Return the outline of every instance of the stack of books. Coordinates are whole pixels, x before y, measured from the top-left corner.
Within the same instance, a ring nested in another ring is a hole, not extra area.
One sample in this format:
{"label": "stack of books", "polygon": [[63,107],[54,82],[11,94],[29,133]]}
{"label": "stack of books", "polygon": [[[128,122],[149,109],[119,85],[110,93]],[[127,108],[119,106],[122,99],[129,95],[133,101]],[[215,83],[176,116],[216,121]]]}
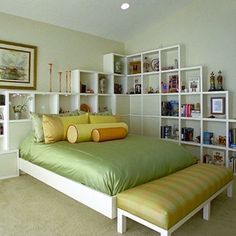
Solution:
{"label": "stack of books", "polygon": [[172,136],[172,126],[164,125],[166,126],[161,126],[161,138],[171,138]]}
{"label": "stack of books", "polygon": [[194,129],[189,127],[183,127],[181,130],[181,140],[184,141],[193,141],[193,139]]}
{"label": "stack of books", "polygon": [[193,115],[191,114],[193,109],[194,109],[194,104],[182,104],[181,109],[181,116],[184,117],[190,117]]}
{"label": "stack of books", "polygon": [[233,128],[229,130],[229,147],[232,148],[236,148],[236,128]]}

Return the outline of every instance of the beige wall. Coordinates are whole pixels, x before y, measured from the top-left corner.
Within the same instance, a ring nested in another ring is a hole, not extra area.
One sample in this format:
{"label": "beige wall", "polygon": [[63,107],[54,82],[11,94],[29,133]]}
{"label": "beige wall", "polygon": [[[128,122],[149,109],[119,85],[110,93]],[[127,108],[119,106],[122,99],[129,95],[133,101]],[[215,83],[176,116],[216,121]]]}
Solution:
{"label": "beige wall", "polygon": [[153,22],[153,25],[149,26],[133,38],[125,43],[125,47],[128,54],[158,48],[164,46],[174,45],[179,43],[183,46],[182,54],[185,59],[184,66],[203,65],[204,67],[204,71],[205,89],[208,89],[209,75],[211,71],[217,72],[222,69],[225,80],[225,88],[231,92],[230,101],[231,101],[230,108],[234,112],[231,116],[236,117],[236,29],[236,0],[194,0],[192,3],[175,15],[168,15],[160,24]]}
{"label": "beige wall", "polygon": [[59,27],[29,20],[22,18],[0,13],[0,40],[4,40],[34,45],[38,46],[38,72],[37,89],[43,91],[49,91],[49,68],[48,63],[50,62],[54,64],[54,80],[56,80],[53,87],[55,91],[58,89],[58,76],[57,72],[60,70],[64,71],[77,68],[91,70],[102,71],[103,55],[111,52],[124,53],[124,44],[122,43],[109,40],[83,33],[74,31]]}

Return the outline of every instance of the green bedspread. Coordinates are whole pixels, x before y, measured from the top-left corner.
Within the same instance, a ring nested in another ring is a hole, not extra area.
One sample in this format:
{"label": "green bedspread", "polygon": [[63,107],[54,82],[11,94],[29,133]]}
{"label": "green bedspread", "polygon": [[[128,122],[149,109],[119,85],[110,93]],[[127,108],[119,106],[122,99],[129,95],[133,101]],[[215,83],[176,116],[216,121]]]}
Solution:
{"label": "green bedspread", "polygon": [[120,192],[130,188],[164,176],[196,163],[196,159],[185,149],[177,144],[161,140],[157,138],[130,135],[124,139],[97,143],[95,142],[84,142],[75,144],[71,144],[66,141],[57,142],[52,144],[34,143],[32,136],[28,136],[23,142],[20,149],[21,158],[25,159],[44,168],[52,171],[58,174],[86,185],[94,189],[112,196]]}

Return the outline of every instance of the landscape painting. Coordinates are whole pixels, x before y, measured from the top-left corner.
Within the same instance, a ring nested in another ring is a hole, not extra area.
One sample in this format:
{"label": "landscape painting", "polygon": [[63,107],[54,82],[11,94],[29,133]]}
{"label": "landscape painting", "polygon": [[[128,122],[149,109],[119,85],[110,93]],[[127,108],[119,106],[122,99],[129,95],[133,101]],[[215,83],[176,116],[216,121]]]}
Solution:
{"label": "landscape painting", "polygon": [[36,89],[36,73],[37,51],[37,47],[29,45],[14,43],[12,42],[0,41],[0,87],[6,88],[21,89]]}

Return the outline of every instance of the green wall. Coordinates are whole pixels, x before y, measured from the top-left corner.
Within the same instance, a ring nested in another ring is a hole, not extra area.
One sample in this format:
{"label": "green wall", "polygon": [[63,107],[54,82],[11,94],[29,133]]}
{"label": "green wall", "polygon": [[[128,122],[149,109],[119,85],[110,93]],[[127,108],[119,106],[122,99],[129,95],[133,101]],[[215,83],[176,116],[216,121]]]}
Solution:
{"label": "green wall", "polygon": [[124,53],[124,44],[122,43],[94,36],[84,33],[74,31],[59,27],[30,20],[1,13],[0,14],[0,40],[4,40],[27,44],[36,45],[38,48],[38,71],[37,90],[44,91],[49,91],[49,68],[48,63],[53,63],[53,67],[54,71],[53,75],[54,83],[54,91],[58,91],[58,71],[64,71],[77,68],[82,69],[101,71],[103,70],[103,55],[111,52]]}

